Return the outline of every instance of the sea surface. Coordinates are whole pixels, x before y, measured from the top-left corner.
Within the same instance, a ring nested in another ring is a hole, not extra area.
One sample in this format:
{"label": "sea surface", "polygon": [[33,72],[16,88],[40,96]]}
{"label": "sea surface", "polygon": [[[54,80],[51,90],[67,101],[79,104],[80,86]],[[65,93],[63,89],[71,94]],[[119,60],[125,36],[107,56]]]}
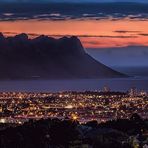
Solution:
{"label": "sea surface", "polygon": [[121,78],[103,79],[84,79],[64,80],[18,80],[14,80],[0,81],[0,92],[16,91],[17,93],[18,91],[25,92],[49,92],[68,91],[84,91],[88,90],[93,91],[100,91],[104,89],[104,87],[106,87],[110,88],[111,91],[122,91],[126,92],[127,91],[133,87],[136,87],[139,91],[143,90],[148,92],[148,67],[111,67],[114,69],[130,76],[132,77],[125,78]]}
{"label": "sea surface", "polygon": [[0,81],[0,92],[14,91],[29,92],[48,92],[67,91],[82,91],[89,90],[93,91],[98,90],[103,90],[104,86],[108,87],[113,91],[128,91],[130,88],[135,87],[140,91],[141,90],[143,90],[148,91],[148,77],[140,77],[132,78],[134,77],[130,78],[125,78],[101,79],[86,79],[68,80],[24,80],[14,81],[15,80],[8,81]]}

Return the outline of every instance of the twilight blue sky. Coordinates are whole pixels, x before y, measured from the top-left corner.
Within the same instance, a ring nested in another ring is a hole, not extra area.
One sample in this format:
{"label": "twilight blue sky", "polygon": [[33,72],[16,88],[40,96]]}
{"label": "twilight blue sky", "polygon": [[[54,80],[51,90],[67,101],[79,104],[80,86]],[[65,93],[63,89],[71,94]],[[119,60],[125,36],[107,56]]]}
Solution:
{"label": "twilight blue sky", "polygon": [[148,1],[146,0],[2,0],[0,1],[9,2],[52,2],[50,1],[55,2],[143,2],[148,3]]}

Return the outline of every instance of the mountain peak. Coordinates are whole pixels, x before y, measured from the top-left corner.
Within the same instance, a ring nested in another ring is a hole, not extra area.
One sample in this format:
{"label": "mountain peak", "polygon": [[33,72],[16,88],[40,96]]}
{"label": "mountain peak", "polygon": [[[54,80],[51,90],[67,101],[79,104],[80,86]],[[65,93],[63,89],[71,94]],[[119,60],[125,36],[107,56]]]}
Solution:
{"label": "mountain peak", "polygon": [[17,35],[13,38],[23,41],[29,40],[28,39],[28,35],[24,33],[22,33]]}
{"label": "mountain peak", "polygon": [[85,53],[85,51],[82,45],[80,40],[75,36],[67,37],[65,36],[63,37],[58,40],[59,42],[60,48],[62,48],[65,53],[77,54],[84,53]]}
{"label": "mountain peak", "polygon": [[0,40],[1,40],[5,39],[4,35],[2,35],[4,34],[0,32]]}
{"label": "mountain peak", "polygon": [[[55,39],[44,35],[38,37],[34,39],[28,39],[28,35],[24,34],[20,34],[13,37],[5,38],[6,42],[0,42],[0,52],[5,53],[0,55],[0,65],[2,72],[0,75],[0,79],[15,78],[15,79],[24,78],[31,78],[36,75],[43,79],[57,79],[62,78],[60,79],[71,78],[94,78],[117,77],[122,77],[126,76],[122,74],[113,70],[99,62],[95,60],[89,55],[85,51],[79,39],[75,36],[69,37],[64,37],[59,39]],[[8,66],[10,68],[4,68]]]}
{"label": "mountain peak", "polygon": [[32,40],[37,41],[42,41],[40,42],[47,41],[54,41],[55,39],[46,35],[41,35]]}
{"label": "mountain peak", "polygon": [[71,36],[71,39],[75,40],[79,40],[77,36]]}

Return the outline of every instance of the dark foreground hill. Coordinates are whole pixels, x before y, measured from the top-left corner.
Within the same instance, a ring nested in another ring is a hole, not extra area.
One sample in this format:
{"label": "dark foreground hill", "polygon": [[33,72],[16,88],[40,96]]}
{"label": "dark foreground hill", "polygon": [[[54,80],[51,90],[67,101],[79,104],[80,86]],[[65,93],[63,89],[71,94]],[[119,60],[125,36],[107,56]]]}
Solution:
{"label": "dark foreground hill", "polygon": [[147,144],[147,132],[148,128],[147,119],[143,120],[136,115],[134,115],[129,119],[120,119],[98,124],[97,121],[91,121],[85,124],[81,124],[77,121],[66,118],[66,120],[60,120],[56,118],[54,119],[42,119],[38,121],[32,120],[21,125],[5,124],[0,123],[0,147],[3,148],[85,148],[133,148],[138,145],[141,148]]}
{"label": "dark foreground hill", "polygon": [[126,76],[122,74],[113,70],[99,62],[95,60],[90,56],[86,53],[80,41],[77,37],[65,37],[58,39],[56,39],[43,35],[33,39],[29,39],[26,34],[20,34],[13,37],[4,37],[3,34],[0,34],[0,79],[27,79],[32,78],[53,79],[57,79],[80,78],[105,78],[122,77]]}

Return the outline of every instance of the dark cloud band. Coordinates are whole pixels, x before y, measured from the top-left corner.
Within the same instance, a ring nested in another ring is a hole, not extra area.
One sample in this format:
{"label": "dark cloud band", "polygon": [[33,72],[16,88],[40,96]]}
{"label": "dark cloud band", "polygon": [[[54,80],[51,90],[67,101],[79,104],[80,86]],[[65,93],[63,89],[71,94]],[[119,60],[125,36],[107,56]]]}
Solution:
{"label": "dark cloud band", "polygon": [[109,18],[113,20],[116,20],[124,18],[128,18],[132,20],[138,19],[143,20],[147,20],[148,18],[148,4],[127,3],[115,3],[85,4],[64,4],[66,3],[60,4],[51,3],[47,4],[23,4],[23,5],[18,3],[12,4],[8,4],[10,3],[4,4],[4,3],[0,5],[0,21],[5,21],[26,20],[30,19],[47,20],[58,20],[79,19],[92,19],[94,20],[105,19]]}

